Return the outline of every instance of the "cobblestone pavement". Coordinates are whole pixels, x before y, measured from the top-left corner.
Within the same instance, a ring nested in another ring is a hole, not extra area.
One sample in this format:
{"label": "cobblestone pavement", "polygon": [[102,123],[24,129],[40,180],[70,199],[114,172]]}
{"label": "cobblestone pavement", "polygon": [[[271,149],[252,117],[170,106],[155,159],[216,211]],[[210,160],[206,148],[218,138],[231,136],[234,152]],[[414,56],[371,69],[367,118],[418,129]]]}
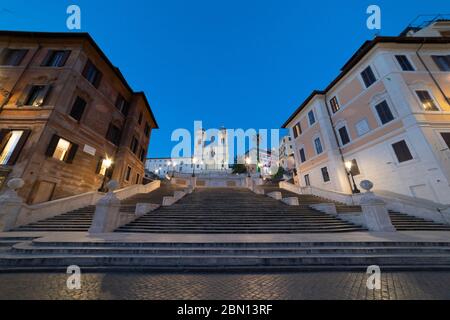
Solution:
{"label": "cobblestone pavement", "polygon": [[390,272],[382,273],[382,289],[377,291],[368,290],[366,286],[367,274],[355,272],[303,272],[298,273],[224,274],[207,274],[203,273],[191,274],[131,273],[91,273],[82,275],[82,290],[68,290],[66,284],[68,275],[53,273],[22,273],[0,274],[0,299],[137,299],[163,300],[168,299],[196,300],[241,299],[270,300],[301,299],[372,299],[450,299],[450,272]]}

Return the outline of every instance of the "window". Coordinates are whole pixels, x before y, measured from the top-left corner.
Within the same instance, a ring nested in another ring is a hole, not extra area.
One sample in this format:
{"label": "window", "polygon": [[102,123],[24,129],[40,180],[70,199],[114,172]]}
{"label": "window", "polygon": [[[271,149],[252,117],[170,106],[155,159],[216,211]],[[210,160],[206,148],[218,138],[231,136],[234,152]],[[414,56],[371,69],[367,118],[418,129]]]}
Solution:
{"label": "window", "polygon": [[138,124],[141,125],[142,123],[143,118],[143,114],[141,111],[139,115]]}
{"label": "window", "polygon": [[139,184],[140,182],[140,174],[137,174],[136,177],[136,184]]}
{"label": "window", "polygon": [[63,67],[65,64],[70,54],[70,51],[66,50],[49,50],[49,51],[41,66],[52,67]]}
{"label": "window", "polygon": [[79,97],[77,97],[75,101],[71,110],[70,115],[71,117],[78,121],[80,121],[84,112],[87,102],[83,99]]}
{"label": "window", "polygon": [[107,140],[111,142],[117,146],[120,144],[121,134],[121,129],[118,127],[112,124],[111,123],[108,130],[106,136]]}
{"label": "window", "polygon": [[101,158],[98,164],[97,170],[97,174],[104,176],[106,176],[108,172],[111,167],[111,160],[106,159],[102,158]]}
{"label": "window", "polygon": [[319,155],[320,154],[324,151],[323,150],[322,144],[320,138],[316,138],[314,141],[316,153]]}
{"label": "window", "polygon": [[82,74],[94,87],[98,88],[102,78],[102,74],[101,73],[90,60],[88,60],[82,73]]}
{"label": "window", "polygon": [[369,132],[370,130],[369,124],[367,120],[365,119],[363,119],[358,122],[357,121],[356,125],[355,125],[358,136],[361,136]]}
{"label": "window", "polygon": [[346,127],[344,126],[338,130],[341,141],[341,143],[343,146],[349,143],[350,142],[350,138]]}
{"label": "window", "polygon": [[122,95],[119,94],[116,100],[116,101],[115,105],[120,112],[125,116],[127,116],[129,111],[129,104]]}
{"label": "window", "polygon": [[5,49],[1,52],[0,59],[0,65],[7,66],[19,66],[28,52],[28,50],[26,49]]}
{"label": "window", "polygon": [[131,176],[131,172],[132,170],[130,166],[128,166],[126,172],[125,177],[125,181],[129,181]]}
{"label": "window", "polygon": [[131,143],[130,147],[131,151],[135,154],[137,153],[139,142],[138,144],[138,139],[135,137],[133,137]]}
{"label": "window", "polygon": [[14,165],[18,159],[19,155],[29,136],[31,132],[30,130],[14,130],[2,129],[0,132],[0,165]]}
{"label": "window", "polygon": [[438,67],[440,71],[450,71],[450,55],[445,55],[440,56],[431,56]]}
{"label": "window", "polygon": [[423,109],[426,111],[439,111],[439,109],[428,91],[424,90],[417,90],[416,93],[422,104]]}
{"label": "window", "polygon": [[340,110],[340,106],[336,96],[334,97],[330,100],[330,102],[331,108],[333,113],[335,113]]}
{"label": "window", "polygon": [[383,125],[395,119],[386,101],[384,101],[375,106],[378,116],[380,120]]}
{"label": "window", "polygon": [[72,143],[67,140],[60,137],[54,134],[47,149],[46,156],[68,163],[72,163],[78,149],[78,145]]}
{"label": "window", "polygon": [[376,82],[376,78],[371,67],[369,65],[361,74],[361,76],[365,84],[366,88],[369,88],[372,84]]}
{"label": "window", "polygon": [[310,186],[311,185],[310,182],[310,178],[309,174],[308,174],[304,176],[305,184],[306,186]]}
{"label": "window", "polygon": [[302,134],[301,124],[300,122],[296,124],[293,129],[294,135],[294,137],[295,139]]}
{"label": "window", "polygon": [[325,168],[321,168],[322,175],[324,183],[325,182],[329,182],[330,180],[330,178],[327,167],[323,167]]}
{"label": "window", "polygon": [[395,56],[400,66],[403,71],[415,71],[415,70],[411,63],[406,55],[397,55]]}
{"label": "window", "polygon": [[316,121],[315,116],[313,111],[311,111],[313,110],[309,111],[308,115],[309,121],[309,123],[312,127]]}
{"label": "window", "polygon": [[148,138],[150,135],[150,127],[148,123],[146,123],[144,131],[145,134]]}
{"label": "window", "polygon": [[146,152],[145,148],[142,148],[140,154],[140,159],[143,163],[144,161],[146,156]]}
{"label": "window", "polygon": [[442,132],[441,135],[444,140],[444,141],[449,149],[450,149],[450,132]]}
{"label": "window", "polygon": [[405,162],[413,159],[413,157],[408,147],[408,146],[404,140],[401,141],[396,143],[392,145],[393,148],[399,163]]}
{"label": "window", "polygon": [[300,158],[300,159],[303,164],[306,160],[306,157],[304,148],[303,148],[299,150]]}
{"label": "window", "polygon": [[35,85],[27,87],[24,93],[25,94],[25,98],[23,102],[19,102],[20,105],[23,105],[37,107],[44,105],[51,89],[51,85]]}

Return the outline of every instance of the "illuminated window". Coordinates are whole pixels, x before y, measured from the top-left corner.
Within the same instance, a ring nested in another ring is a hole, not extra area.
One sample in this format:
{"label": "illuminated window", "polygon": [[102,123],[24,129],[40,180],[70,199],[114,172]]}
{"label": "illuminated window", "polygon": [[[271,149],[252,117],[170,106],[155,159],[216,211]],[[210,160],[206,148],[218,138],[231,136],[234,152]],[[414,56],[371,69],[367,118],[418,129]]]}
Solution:
{"label": "illuminated window", "polygon": [[439,111],[439,110],[436,104],[428,91],[424,90],[417,90],[416,93],[420,100],[425,111]]}
{"label": "illuminated window", "polygon": [[65,161],[64,160],[70,148],[70,142],[61,138],[60,138],[57,145],[52,157],[61,161]]}
{"label": "illuminated window", "polygon": [[67,140],[62,138],[57,135],[54,135],[51,140],[47,149],[46,154],[49,157],[68,163],[72,163],[76,154],[78,147],[78,145],[72,143]]}
{"label": "illuminated window", "polygon": [[339,111],[340,107],[339,103],[337,99],[337,97],[333,97],[330,101],[332,112],[335,113],[338,111]]}
{"label": "illuminated window", "polygon": [[19,131],[12,131],[3,149],[0,154],[0,165],[7,165],[9,162],[13,153],[17,146],[24,132],[25,131],[21,131],[17,130]]}

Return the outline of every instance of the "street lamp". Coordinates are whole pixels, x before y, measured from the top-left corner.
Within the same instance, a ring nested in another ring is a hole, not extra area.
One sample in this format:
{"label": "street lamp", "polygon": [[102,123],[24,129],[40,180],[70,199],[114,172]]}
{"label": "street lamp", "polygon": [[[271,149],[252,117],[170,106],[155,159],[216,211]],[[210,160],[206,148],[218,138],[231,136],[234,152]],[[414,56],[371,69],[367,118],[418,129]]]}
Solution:
{"label": "street lamp", "polygon": [[177,166],[176,162],[174,162],[172,163],[173,167],[172,174],[172,178],[174,178],[175,171],[176,169],[176,164]]}
{"label": "street lamp", "polygon": [[345,164],[345,166],[347,170],[347,174],[351,176],[352,181],[353,185],[353,188],[352,193],[354,194],[358,194],[362,192],[357,188],[357,186],[354,177],[352,169],[353,167],[353,162],[351,161],[346,161]]}
{"label": "street lamp", "polygon": [[249,174],[246,176],[250,178],[251,177],[250,172],[250,168],[249,170],[250,163],[251,161],[249,157],[246,157],[245,161],[246,165],[247,174]]}
{"label": "street lamp", "polygon": [[113,163],[112,159],[109,159],[107,156],[106,159],[103,160],[102,163],[103,178],[102,185],[100,191],[105,191],[105,187],[106,183],[107,173],[108,169],[110,169]]}
{"label": "street lamp", "polygon": [[196,157],[194,157],[192,158],[192,162],[193,170],[192,177],[195,177],[195,165],[197,161]]}

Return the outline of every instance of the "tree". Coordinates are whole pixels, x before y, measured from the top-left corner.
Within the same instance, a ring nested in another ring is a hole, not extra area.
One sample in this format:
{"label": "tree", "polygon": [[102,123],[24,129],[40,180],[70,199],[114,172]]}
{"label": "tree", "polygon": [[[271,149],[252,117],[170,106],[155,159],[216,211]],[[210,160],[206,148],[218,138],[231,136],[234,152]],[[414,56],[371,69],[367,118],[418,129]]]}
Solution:
{"label": "tree", "polygon": [[242,174],[247,173],[247,169],[245,165],[243,164],[236,164],[233,166],[233,170],[232,173],[235,174]]}

